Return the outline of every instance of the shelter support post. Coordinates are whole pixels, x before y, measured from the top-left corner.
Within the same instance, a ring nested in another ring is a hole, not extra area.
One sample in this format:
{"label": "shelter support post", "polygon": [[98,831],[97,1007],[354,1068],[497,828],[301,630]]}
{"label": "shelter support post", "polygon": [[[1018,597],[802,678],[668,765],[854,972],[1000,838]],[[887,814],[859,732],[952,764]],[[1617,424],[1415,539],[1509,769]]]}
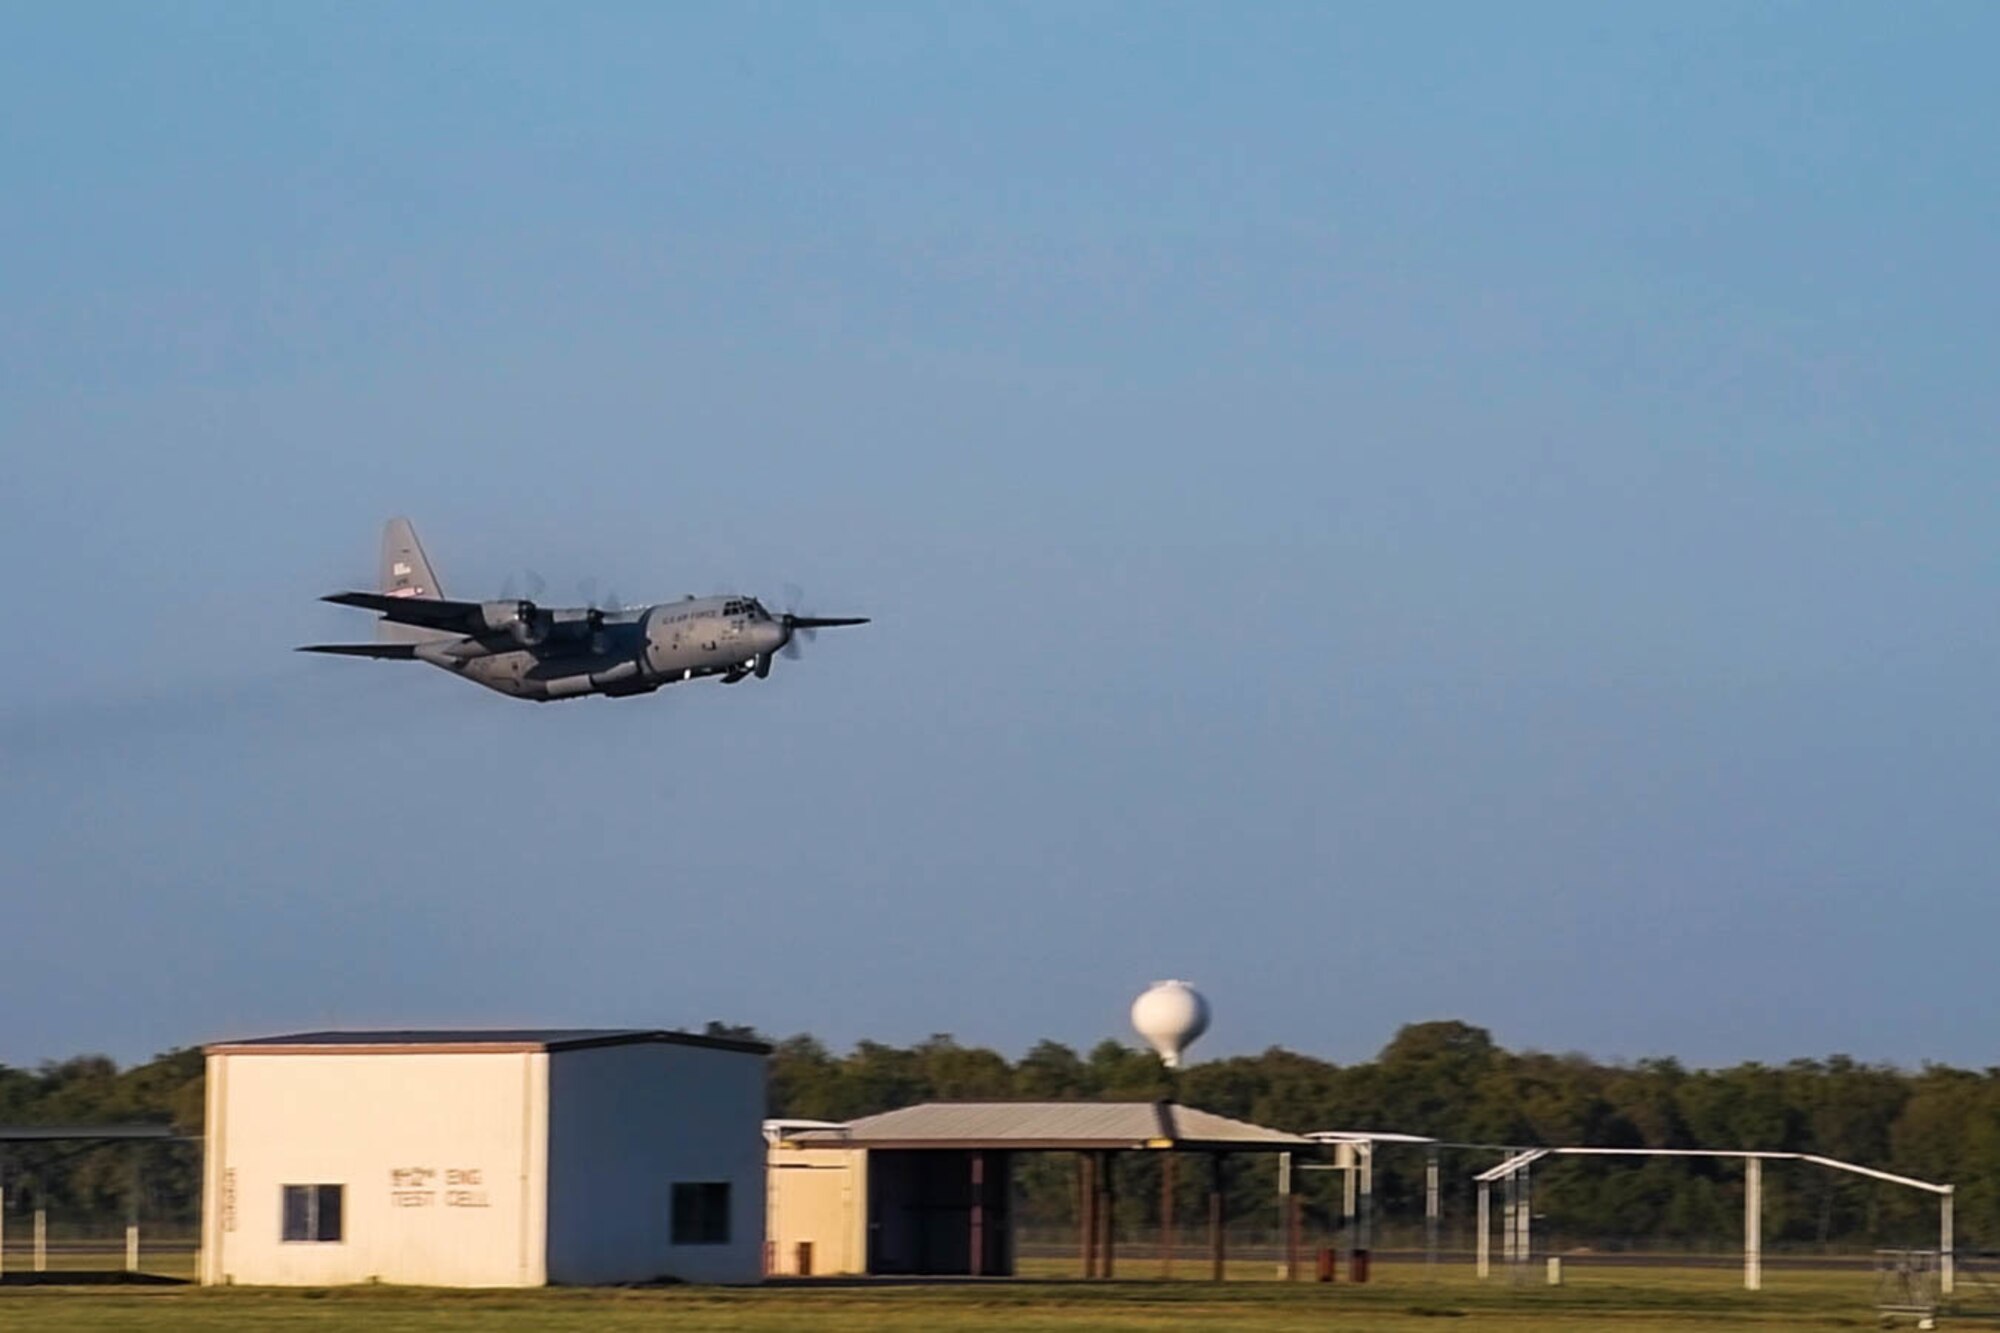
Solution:
{"label": "shelter support post", "polygon": [[1176,1154],[1169,1149],[1161,1156],[1161,1188],[1159,1208],[1159,1260],[1161,1278],[1172,1277],[1175,1224],[1175,1200],[1174,1195]]}
{"label": "shelter support post", "polygon": [[1475,1263],[1477,1277],[1483,1279],[1490,1275],[1490,1184],[1482,1179],[1478,1182]]}
{"label": "shelter support post", "polygon": [[1427,1152],[1425,1194],[1426,1276],[1434,1278],[1438,1256],[1441,1215],[1440,1182],[1440,1166],[1438,1149],[1433,1145]]}
{"label": "shelter support post", "polygon": [[1351,1270],[1353,1282],[1362,1283],[1368,1280],[1372,1247],[1373,1201],[1373,1165],[1374,1143],[1365,1142],[1357,1145],[1359,1154],[1360,1206],[1356,1258]]}
{"label": "shelter support post", "polygon": [[1209,1220],[1212,1280],[1219,1282],[1224,1279],[1226,1262],[1226,1196],[1224,1188],[1224,1153],[1210,1153],[1211,1184],[1209,1198]]}
{"label": "shelter support post", "polygon": [[1954,1294],[1955,1282],[1954,1192],[1947,1186],[1940,1195],[1939,1289],[1941,1294],[1948,1296]]}
{"label": "shelter support post", "polygon": [[1086,1280],[1096,1277],[1096,1257],[1097,1223],[1096,1217],[1097,1187],[1095,1177],[1095,1155],[1087,1151],[1078,1153],[1079,1197],[1079,1237],[1082,1275]]}
{"label": "shelter support post", "polygon": [[1110,1278],[1115,1275],[1115,1234],[1116,1216],[1115,1169],[1116,1153],[1104,1152],[1102,1160],[1100,1179],[1101,1185],[1100,1215],[1102,1232],[1101,1271],[1103,1277]]}
{"label": "shelter support post", "polygon": [[974,1150],[971,1154],[970,1170],[971,1202],[969,1213],[970,1274],[976,1277],[984,1275],[985,1235],[986,1153],[982,1150]]}
{"label": "shelter support post", "polygon": [[1279,1163],[1280,1203],[1280,1217],[1285,1237],[1285,1257],[1284,1276],[1287,1281],[1296,1280],[1299,1276],[1301,1245],[1300,1201],[1295,1191],[1293,1154],[1286,1152],[1281,1155]]}
{"label": "shelter support post", "polygon": [[1746,1175],[1744,1213],[1744,1285],[1746,1290],[1759,1291],[1761,1287],[1762,1159],[1749,1156],[1746,1160]]}
{"label": "shelter support post", "polygon": [[1519,1171],[1519,1185],[1516,1203],[1516,1217],[1519,1233],[1516,1248],[1516,1258],[1522,1269],[1522,1277],[1525,1282],[1527,1266],[1532,1262],[1532,1183],[1531,1164],[1524,1161]]}
{"label": "shelter support post", "polygon": [[1335,1146],[1335,1167],[1341,1174],[1341,1209],[1337,1232],[1339,1247],[1345,1251],[1348,1270],[1352,1278],[1357,1250],[1356,1233],[1359,1181],[1357,1148],[1353,1142],[1341,1142]]}
{"label": "shelter support post", "polygon": [[1340,1227],[1341,1243],[1346,1252],[1348,1270],[1351,1277],[1357,1246],[1356,1237],[1359,1179],[1356,1146],[1351,1143],[1341,1143],[1336,1150],[1336,1162],[1342,1169],[1342,1209]]}
{"label": "shelter support post", "polygon": [[139,1270],[139,1231],[142,1191],[142,1164],[145,1145],[142,1141],[131,1144],[129,1163],[128,1214],[126,1233],[126,1272],[135,1273]]}

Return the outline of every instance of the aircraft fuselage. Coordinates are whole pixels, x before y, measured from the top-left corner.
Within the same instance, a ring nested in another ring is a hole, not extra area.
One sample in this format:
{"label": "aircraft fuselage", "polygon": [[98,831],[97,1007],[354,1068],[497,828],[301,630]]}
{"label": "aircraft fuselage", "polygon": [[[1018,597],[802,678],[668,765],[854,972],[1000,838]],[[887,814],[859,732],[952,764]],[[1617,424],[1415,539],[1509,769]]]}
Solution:
{"label": "aircraft fuselage", "polygon": [[789,630],[751,598],[730,596],[691,599],[602,616],[600,629],[530,647],[518,646],[510,635],[419,645],[414,656],[510,696],[545,701],[594,693],[622,695],[650,692],[664,685],[715,675],[741,680],[746,674],[767,674],[771,658],[789,639]]}

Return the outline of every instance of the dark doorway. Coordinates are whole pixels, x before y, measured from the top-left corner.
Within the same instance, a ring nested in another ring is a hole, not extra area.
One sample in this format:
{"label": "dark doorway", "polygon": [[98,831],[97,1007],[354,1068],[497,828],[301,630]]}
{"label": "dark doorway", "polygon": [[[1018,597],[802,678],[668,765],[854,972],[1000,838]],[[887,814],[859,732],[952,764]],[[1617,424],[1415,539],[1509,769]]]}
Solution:
{"label": "dark doorway", "polygon": [[[869,1273],[887,1275],[1013,1275],[1011,1212],[1012,1155],[997,1151],[947,1150],[872,1150],[868,1165]],[[974,1264],[974,1243],[979,1247],[979,1264]]]}

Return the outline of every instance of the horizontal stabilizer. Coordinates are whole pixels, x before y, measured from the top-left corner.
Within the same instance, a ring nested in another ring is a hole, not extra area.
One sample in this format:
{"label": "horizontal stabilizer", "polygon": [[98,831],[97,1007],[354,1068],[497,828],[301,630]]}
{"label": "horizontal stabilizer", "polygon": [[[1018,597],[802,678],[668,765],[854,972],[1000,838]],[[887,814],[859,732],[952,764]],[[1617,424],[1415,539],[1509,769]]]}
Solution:
{"label": "horizontal stabilizer", "polygon": [[361,592],[344,592],[325,596],[320,600],[339,605],[375,611],[391,622],[463,635],[479,633],[484,627],[480,603]]}
{"label": "horizontal stabilizer", "polygon": [[365,644],[337,644],[301,646],[295,651],[391,660],[415,660],[417,644],[412,643],[369,643]]}

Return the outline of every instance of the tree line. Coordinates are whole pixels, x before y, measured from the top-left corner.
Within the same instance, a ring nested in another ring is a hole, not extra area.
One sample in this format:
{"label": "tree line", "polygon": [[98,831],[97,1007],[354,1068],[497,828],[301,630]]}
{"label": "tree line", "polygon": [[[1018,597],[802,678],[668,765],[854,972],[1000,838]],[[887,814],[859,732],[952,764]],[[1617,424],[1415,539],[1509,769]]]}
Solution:
{"label": "tree line", "polygon": [[[1452,1234],[1461,1239],[1470,1214],[1471,1174],[1500,1160],[1500,1147],[1566,1145],[1808,1152],[1955,1186],[1961,1249],[2000,1245],[2000,1068],[1975,1071],[1930,1064],[1913,1071],[1843,1057],[1693,1070],[1669,1058],[1610,1064],[1579,1055],[1505,1050],[1481,1027],[1445,1020],[1404,1026],[1373,1060],[1343,1066],[1282,1048],[1195,1064],[1173,1075],[1150,1054],[1107,1039],[1085,1053],[1045,1040],[1016,1059],[939,1034],[906,1048],[867,1040],[840,1054],[806,1034],[773,1043],[768,1110],[776,1116],[842,1121],[928,1100],[1173,1100],[1282,1130],[1369,1129],[1424,1135],[1459,1145],[1441,1158]],[[1537,1167],[1537,1232],[1553,1244],[1726,1245],[1742,1234],[1742,1166],[1723,1159],[1563,1159]],[[103,1057],[85,1056],[28,1070],[0,1067],[0,1124],[166,1123],[189,1137],[201,1134],[203,1063],[199,1051],[181,1050],[124,1070]],[[1913,1191],[1802,1166],[1766,1171],[1765,1243],[1802,1248],[1935,1243],[1936,1200]],[[134,1205],[129,1146],[0,1145],[0,1181],[9,1215],[40,1206],[58,1215],[123,1217]],[[1407,1239],[1422,1216],[1423,1151],[1385,1149],[1377,1161],[1376,1194],[1382,1240]],[[188,1221],[198,1206],[199,1179],[193,1152],[148,1148],[138,1203],[148,1218]],[[1069,1161],[1050,1153],[1021,1162],[1019,1215],[1025,1222],[1065,1223],[1075,1215],[1075,1185]],[[1274,1162],[1244,1154],[1227,1167],[1231,1215],[1276,1224]],[[1120,1225],[1140,1230],[1158,1222],[1157,1164],[1136,1152],[1120,1164]],[[1323,1234],[1338,1220],[1333,1174],[1299,1175],[1309,1225]],[[1198,1218],[1204,1172],[1182,1171],[1183,1219]],[[712,1022],[709,1033],[742,1037],[750,1030]]]}

